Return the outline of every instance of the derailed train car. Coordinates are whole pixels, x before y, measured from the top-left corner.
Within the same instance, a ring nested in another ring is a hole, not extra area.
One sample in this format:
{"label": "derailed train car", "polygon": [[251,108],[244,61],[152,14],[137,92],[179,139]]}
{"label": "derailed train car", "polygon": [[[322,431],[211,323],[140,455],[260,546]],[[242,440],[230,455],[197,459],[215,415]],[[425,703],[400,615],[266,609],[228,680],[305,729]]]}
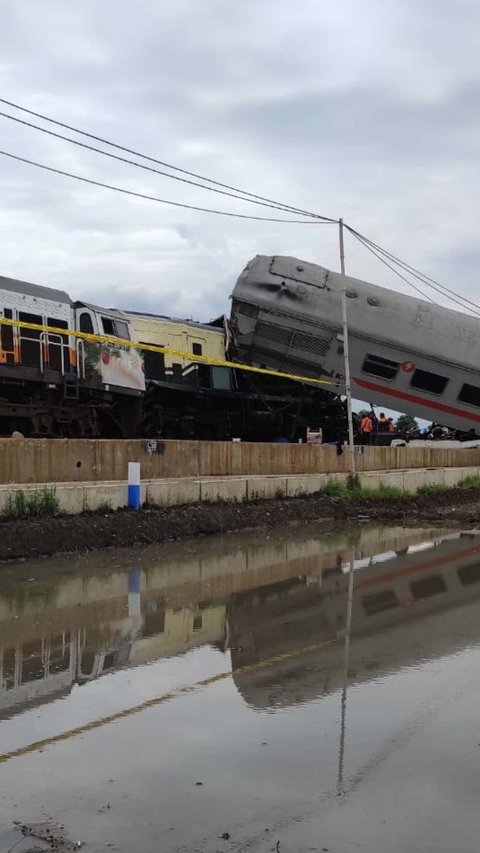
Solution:
{"label": "derailed train car", "polygon": [[238,358],[280,370],[290,370],[307,375],[344,382],[344,364],[341,301],[344,289],[347,299],[352,393],[356,398],[382,406],[389,407],[466,432],[473,431],[480,435],[480,320],[476,318],[346,276],[342,276],[323,267],[290,257],[258,256],[247,264],[233,291],[230,323],[233,343],[232,351]]}
{"label": "derailed train car", "polygon": [[[210,325],[152,315],[120,311],[71,300],[66,292],[0,276],[0,315],[7,323],[0,324],[0,434],[9,435],[15,430],[30,436],[103,437],[150,437],[261,440],[272,441],[279,437],[294,441],[305,437],[307,426],[322,424],[333,438],[344,428],[344,410],[341,401],[312,386],[272,376],[261,376],[214,363],[225,359],[226,327],[223,318]],[[171,354],[143,349],[140,344],[166,347]],[[71,334],[75,331],[94,336],[91,341]],[[210,358],[211,364],[196,362],[196,355]],[[57,332],[38,330],[37,326],[55,328]],[[96,336],[110,339],[98,343]],[[141,346],[128,346],[129,340]]]}

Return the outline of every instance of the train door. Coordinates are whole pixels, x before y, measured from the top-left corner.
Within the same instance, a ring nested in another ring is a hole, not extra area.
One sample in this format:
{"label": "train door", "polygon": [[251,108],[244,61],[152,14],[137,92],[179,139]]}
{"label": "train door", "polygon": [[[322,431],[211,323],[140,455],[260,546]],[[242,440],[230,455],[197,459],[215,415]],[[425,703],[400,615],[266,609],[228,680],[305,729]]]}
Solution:
{"label": "train door", "polygon": [[[20,361],[23,366],[40,368],[42,363],[41,352],[41,331],[34,329],[19,327],[20,353]],[[42,326],[44,322],[42,315],[38,315],[30,312],[18,311],[18,320],[23,323],[27,323]]]}
{"label": "train door", "polygon": [[95,315],[90,309],[83,307],[76,310],[76,326],[79,331],[88,334],[97,334],[98,330]]}
{"label": "train door", "polygon": [[[47,342],[47,356],[50,369],[59,371],[63,374],[68,373],[70,369],[70,354],[68,334],[54,333],[48,333],[46,338]],[[68,322],[52,317],[48,317],[46,323],[49,327],[68,330]]]}
{"label": "train door", "polygon": [[200,387],[208,389],[211,388],[211,369],[210,365],[200,362],[195,363],[195,356],[206,356],[207,343],[206,339],[197,335],[193,335],[188,331],[186,334],[186,342],[185,351],[192,353],[192,361],[190,368],[192,374],[192,378],[196,378]]}
{"label": "train door", "polygon": [[[1,324],[0,327],[0,364],[13,365],[15,360],[14,328],[11,326]],[[0,309],[0,317],[11,320],[13,319],[13,311],[9,308]]]}

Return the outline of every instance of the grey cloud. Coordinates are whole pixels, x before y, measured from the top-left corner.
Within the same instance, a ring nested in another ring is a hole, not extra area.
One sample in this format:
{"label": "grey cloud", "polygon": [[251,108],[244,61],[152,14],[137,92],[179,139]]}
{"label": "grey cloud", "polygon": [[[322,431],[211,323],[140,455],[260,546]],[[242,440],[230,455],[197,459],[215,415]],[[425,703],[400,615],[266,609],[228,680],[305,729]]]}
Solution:
{"label": "grey cloud", "polygon": [[[194,171],[333,216],[343,215],[361,230],[435,276],[472,294],[476,287],[476,225],[480,212],[475,188],[478,177],[478,109],[480,90],[476,37],[480,23],[480,7],[470,0],[426,0],[421,5],[411,0],[346,0],[341,6],[308,0],[294,6],[287,0],[244,0],[236,5],[219,0],[178,0],[174,3],[74,0],[67,4],[51,0],[5,0],[0,38],[0,89],[6,97]],[[296,254],[335,267],[339,265],[335,229],[233,221],[133,200],[0,159],[2,272],[68,289],[75,296],[131,308],[204,318],[228,310],[228,294],[247,259],[258,252]],[[79,174],[180,201],[248,212],[240,203],[135,170],[1,120],[2,147]],[[349,272],[403,290],[408,288],[350,240],[346,241]]]}

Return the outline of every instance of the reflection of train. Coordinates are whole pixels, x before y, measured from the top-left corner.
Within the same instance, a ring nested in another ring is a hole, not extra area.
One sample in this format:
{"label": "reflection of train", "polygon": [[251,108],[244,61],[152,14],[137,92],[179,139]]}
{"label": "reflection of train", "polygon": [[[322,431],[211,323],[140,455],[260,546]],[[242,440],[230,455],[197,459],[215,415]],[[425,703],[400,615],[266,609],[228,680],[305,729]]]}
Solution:
{"label": "reflection of train", "polygon": [[[226,329],[222,318],[210,325],[107,309],[81,302],[72,302],[66,292],[0,277],[0,318],[13,323],[0,325],[0,435],[16,431],[35,436],[106,436],[228,439],[236,436],[246,440],[272,440],[281,435],[293,441],[305,436],[308,424],[321,422],[335,436],[343,419],[343,405],[331,395],[305,384],[230,368],[195,362],[195,355],[224,360]],[[190,359],[109,343],[94,343],[68,334],[68,329],[89,334],[157,345],[192,354]],[[57,328],[58,334],[29,328],[27,324]]]}
{"label": "reflection of train", "polygon": [[[405,549],[354,560],[354,598],[351,629],[350,677],[354,681],[367,680],[421,658],[438,657],[480,639],[477,616],[480,591],[480,534],[459,534],[415,544]],[[341,688],[343,679],[343,644],[336,642],[344,637],[347,600],[349,562],[341,559],[323,572],[321,586],[291,582],[289,586],[279,584],[234,596],[230,604],[229,621],[234,677],[239,690],[246,701],[257,708],[277,707],[311,700],[320,695]],[[250,664],[279,655],[285,658],[273,671],[252,669]],[[289,660],[289,652],[317,644],[319,649]],[[471,604],[470,622],[474,635],[468,632],[468,610]]]}
{"label": "reflection of train", "polygon": [[262,364],[274,369],[295,371],[305,375],[329,377],[344,381],[343,345],[341,304],[342,292],[346,288],[349,332],[349,347],[353,395],[359,399],[396,409],[464,431],[474,430],[480,435],[480,321],[476,318],[349,277],[343,277],[322,267],[293,258],[257,256],[247,265],[234,288],[231,317],[234,352],[249,363]]}
{"label": "reflection of train", "polygon": [[[241,536],[226,555],[217,555],[215,543],[204,543],[193,556],[187,546],[176,554],[162,547],[158,564],[153,560],[142,569],[81,576],[81,560],[74,573],[55,575],[53,583],[27,581],[12,598],[11,580],[0,581],[0,715],[42,703],[69,692],[73,683],[81,684],[121,668],[178,655],[206,644],[230,653],[234,679],[244,700],[256,707],[282,705],[333,690],[341,684],[343,656],[341,642],[344,633],[349,556],[355,554],[355,592],[352,627],[352,664],[360,680],[409,662],[419,650],[426,657],[435,657],[473,638],[462,627],[469,606],[480,592],[480,535],[441,534],[433,530],[376,529],[371,527],[328,537],[276,533],[268,543],[258,544],[258,537]],[[253,671],[250,665],[279,656],[283,661]]]}

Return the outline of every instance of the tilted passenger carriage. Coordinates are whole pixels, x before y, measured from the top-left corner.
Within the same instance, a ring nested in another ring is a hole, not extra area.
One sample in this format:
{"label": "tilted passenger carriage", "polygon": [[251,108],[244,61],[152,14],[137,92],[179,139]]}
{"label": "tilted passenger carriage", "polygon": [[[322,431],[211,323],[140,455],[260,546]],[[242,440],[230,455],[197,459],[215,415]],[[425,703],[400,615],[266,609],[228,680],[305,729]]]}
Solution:
{"label": "tilted passenger carriage", "polygon": [[344,365],[341,304],[342,290],[346,288],[352,394],[358,399],[395,409],[463,431],[473,430],[480,435],[480,321],[476,318],[346,276],[342,276],[319,266],[289,257],[256,256],[245,268],[234,288],[230,322],[234,352],[238,357],[259,365],[344,382]]}

